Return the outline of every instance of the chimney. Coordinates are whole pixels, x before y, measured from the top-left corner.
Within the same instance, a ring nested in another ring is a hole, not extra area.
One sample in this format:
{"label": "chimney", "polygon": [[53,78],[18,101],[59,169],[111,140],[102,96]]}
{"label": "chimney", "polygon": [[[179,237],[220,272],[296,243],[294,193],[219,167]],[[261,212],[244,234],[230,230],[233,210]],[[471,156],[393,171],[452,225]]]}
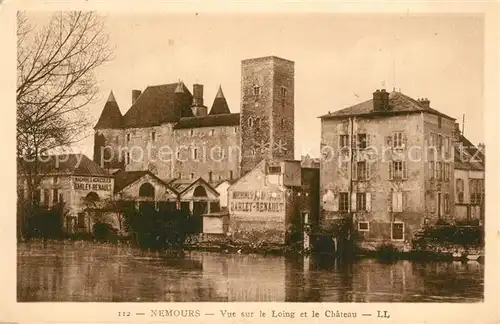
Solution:
{"label": "chimney", "polygon": [[133,91],[132,89],[132,104],[136,103],[135,102],[141,94],[142,93],[141,90],[134,89]]}
{"label": "chimney", "polygon": [[193,101],[192,106],[203,106],[203,85],[199,84],[194,84],[193,87]]}
{"label": "chimney", "polygon": [[379,90],[377,89],[373,94],[373,110],[376,111],[385,111],[389,109],[389,94],[385,89]]}
{"label": "chimney", "polygon": [[192,107],[193,114],[197,117],[202,117],[207,116],[208,112],[207,113],[207,109],[208,108],[203,105],[203,85],[199,84],[194,84],[193,87],[193,98]]}
{"label": "chimney", "polygon": [[460,127],[459,123],[454,123],[453,137],[453,141],[454,141],[456,145],[460,143],[460,136],[461,134]]}
{"label": "chimney", "polygon": [[422,107],[429,108],[430,106],[430,100],[427,98],[420,98],[419,100],[418,98],[418,102]]}

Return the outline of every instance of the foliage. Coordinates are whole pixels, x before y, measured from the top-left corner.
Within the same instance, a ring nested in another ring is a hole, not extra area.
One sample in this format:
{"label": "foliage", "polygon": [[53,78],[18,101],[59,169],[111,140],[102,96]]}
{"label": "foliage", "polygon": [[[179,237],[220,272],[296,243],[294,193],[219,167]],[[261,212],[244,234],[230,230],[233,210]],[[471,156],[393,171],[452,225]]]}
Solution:
{"label": "foliage", "polygon": [[94,238],[101,241],[105,240],[109,240],[112,236],[117,234],[115,229],[110,225],[106,223],[102,223],[100,222],[93,225],[93,234]]}
{"label": "foliage", "polygon": [[432,243],[439,242],[445,244],[456,244],[464,246],[482,246],[484,243],[484,228],[479,226],[468,226],[446,225],[440,226],[429,226],[425,228],[419,236],[415,238],[412,242],[414,246],[422,246],[428,243]]}
{"label": "foliage", "polygon": [[63,235],[63,225],[62,221],[65,214],[64,211],[64,204],[61,203],[56,205],[51,208],[37,207],[33,210],[33,215],[29,218],[27,235],[28,237],[51,238],[61,238]]}

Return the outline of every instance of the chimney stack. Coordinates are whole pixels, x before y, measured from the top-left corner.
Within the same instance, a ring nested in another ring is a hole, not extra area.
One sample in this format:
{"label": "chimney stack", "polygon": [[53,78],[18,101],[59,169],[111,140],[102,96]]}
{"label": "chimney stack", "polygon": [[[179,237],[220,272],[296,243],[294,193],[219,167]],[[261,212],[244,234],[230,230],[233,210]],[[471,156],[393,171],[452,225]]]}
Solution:
{"label": "chimney stack", "polygon": [[389,110],[389,94],[385,89],[379,90],[377,89],[373,94],[373,110],[376,111],[385,111]]}
{"label": "chimney stack", "polygon": [[427,98],[421,98],[417,100],[419,104],[423,107],[428,108],[430,107],[430,100]]}
{"label": "chimney stack", "polygon": [[207,113],[207,109],[208,108],[203,105],[203,85],[199,84],[194,84],[193,87],[193,99],[192,106],[191,108],[195,117],[202,117],[207,116],[208,112]]}
{"label": "chimney stack", "polygon": [[453,137],[453,141],[454,141],[456,145],[460,143],[460,136],[461,134],[460,127],[459,123],[454,123]]}
{"label": "chimney stack", "polygon": [[133,91],[132,89],[132,104],[136,103],[135,102],[141,94],[142,93],[141,90],[134,89]]}
{"label": "chimney stack", "polygon": [[193,87],[193,102],[192,106],[203,106],[203,85],[199,84],[194,84]]}

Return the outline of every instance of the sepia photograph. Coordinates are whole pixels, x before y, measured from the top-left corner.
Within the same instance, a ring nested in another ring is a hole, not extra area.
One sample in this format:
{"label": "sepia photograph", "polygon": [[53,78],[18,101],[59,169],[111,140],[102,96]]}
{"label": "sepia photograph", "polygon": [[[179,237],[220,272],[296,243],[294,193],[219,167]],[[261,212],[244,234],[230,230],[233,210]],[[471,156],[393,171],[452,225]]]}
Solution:
{"label": "sepia photograph", "polygon": [[[485,228],[493,225],[485,217],[486,146],[485,131],[485,18],[482,14],[386,13],[299,13],[150,12],[83,10],[21,10],[17,12],[16,149],[17,208],[16,212],[17,303],[60,302],[215,302],[365,303],[483,303],[485,299]],[[355,317],[361,314],[332,310],[324,311],[323,317]],[[278,307],[267,317],[294,317]]]}

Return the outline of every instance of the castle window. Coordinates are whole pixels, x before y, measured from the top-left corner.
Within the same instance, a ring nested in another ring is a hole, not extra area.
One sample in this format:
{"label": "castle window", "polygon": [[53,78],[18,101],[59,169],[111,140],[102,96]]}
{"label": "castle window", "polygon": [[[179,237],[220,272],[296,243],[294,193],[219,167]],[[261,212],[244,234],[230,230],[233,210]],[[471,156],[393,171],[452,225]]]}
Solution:
{"label": "castle window", "polygon": [[248,120],[248,125],[249,127],[253,127],[254,123],[253,118],[250,117]]}
{"label": "castle window", "polygon": [[286,97],[287,93],[287,88],[283,86],[281,88],[281,95],[282,97]]}
{"label": "castle window", "polygon": [[194,173],[191,173],[190,178],[193,179],[194,179]]}
{"label": "castle window", "polygon": [[261,94],[261,87],[256,85],[253,88],[253,92],[254,96],[257,96]]}
{"label": "castle window", "polygon": [[126,139],[127,137],[127,142],[129,142],[131,137],[130,134],[127,134]]}
{"label": "castle window", "polygon": [[358,134],[357,137],[357,144],[358,149],[365,149],[367,146],[367,135],[365,134]]}
{"label": "castle window", "polygon": [[212,182],[212,177],[213,175],[212,171],[209,171],[209,182]]}
{"label": "castle window", "polygon": [[229,176],[230,180],[233,180],[233,171],[229,171]]}
{"label": "castle window", "polygon": [[442,126],[442,118],[440,117],[438,117],[438,128],[441,128]]}
{"label": "castle window", "polygon": [[214,136],[215,132],[215,130],[213,129],[211,129],[209,134],[211,135],[209,136]]}
{"label": "castle window", "polygon": [[450,195],[446,194],[444,196],[444,202],[443,200],[444,206],[444,211],[445,213],[449,213],[450,211],[450,205],[449,196]]}
{"label": "castle window", "polygon": [[197,159],[198,157],[198,149],[196,148],[194,148],[192,152],[193,159]]}
{"label": "castle window", "polygon": [[152,142],[154,142],[156,138],[156,132],[152,131],[154,132],[151,132],[151,138]]}
{"label": "castle window", "polygon": [[180,171],[178,174],[178,179],[182,179],[182,174]]}
{"label": "castle window", "polygon": [[238,130],[238,128],[236,127],[234,127],[234,133],[236,134]]}
{"label": "castle window", "polygon": [[392,180],[396,180],[407,179],[407,166],[405,161],[393,161],[389,162],[389,179]]}
{"label": "castle window", "polygon": [[356,193],[356,210],[359,211],[365,211],[367,210],[366,203],[366,193]]}
{"label": "castle window", "polygon": [[180,160],[180,151],[177,151],[176,154],[176,159],[179,160]]}
{"label": "castle window", "polygon": [[393,148],[402,148],[403,146],[403,133],[401,132],[395,132],[393,133],[393,137],[392,144]]}
{"label": "castle window", "polygon": [[193,136],[194,134],[194,130],[191,129],[190,132],[190,136]]}

